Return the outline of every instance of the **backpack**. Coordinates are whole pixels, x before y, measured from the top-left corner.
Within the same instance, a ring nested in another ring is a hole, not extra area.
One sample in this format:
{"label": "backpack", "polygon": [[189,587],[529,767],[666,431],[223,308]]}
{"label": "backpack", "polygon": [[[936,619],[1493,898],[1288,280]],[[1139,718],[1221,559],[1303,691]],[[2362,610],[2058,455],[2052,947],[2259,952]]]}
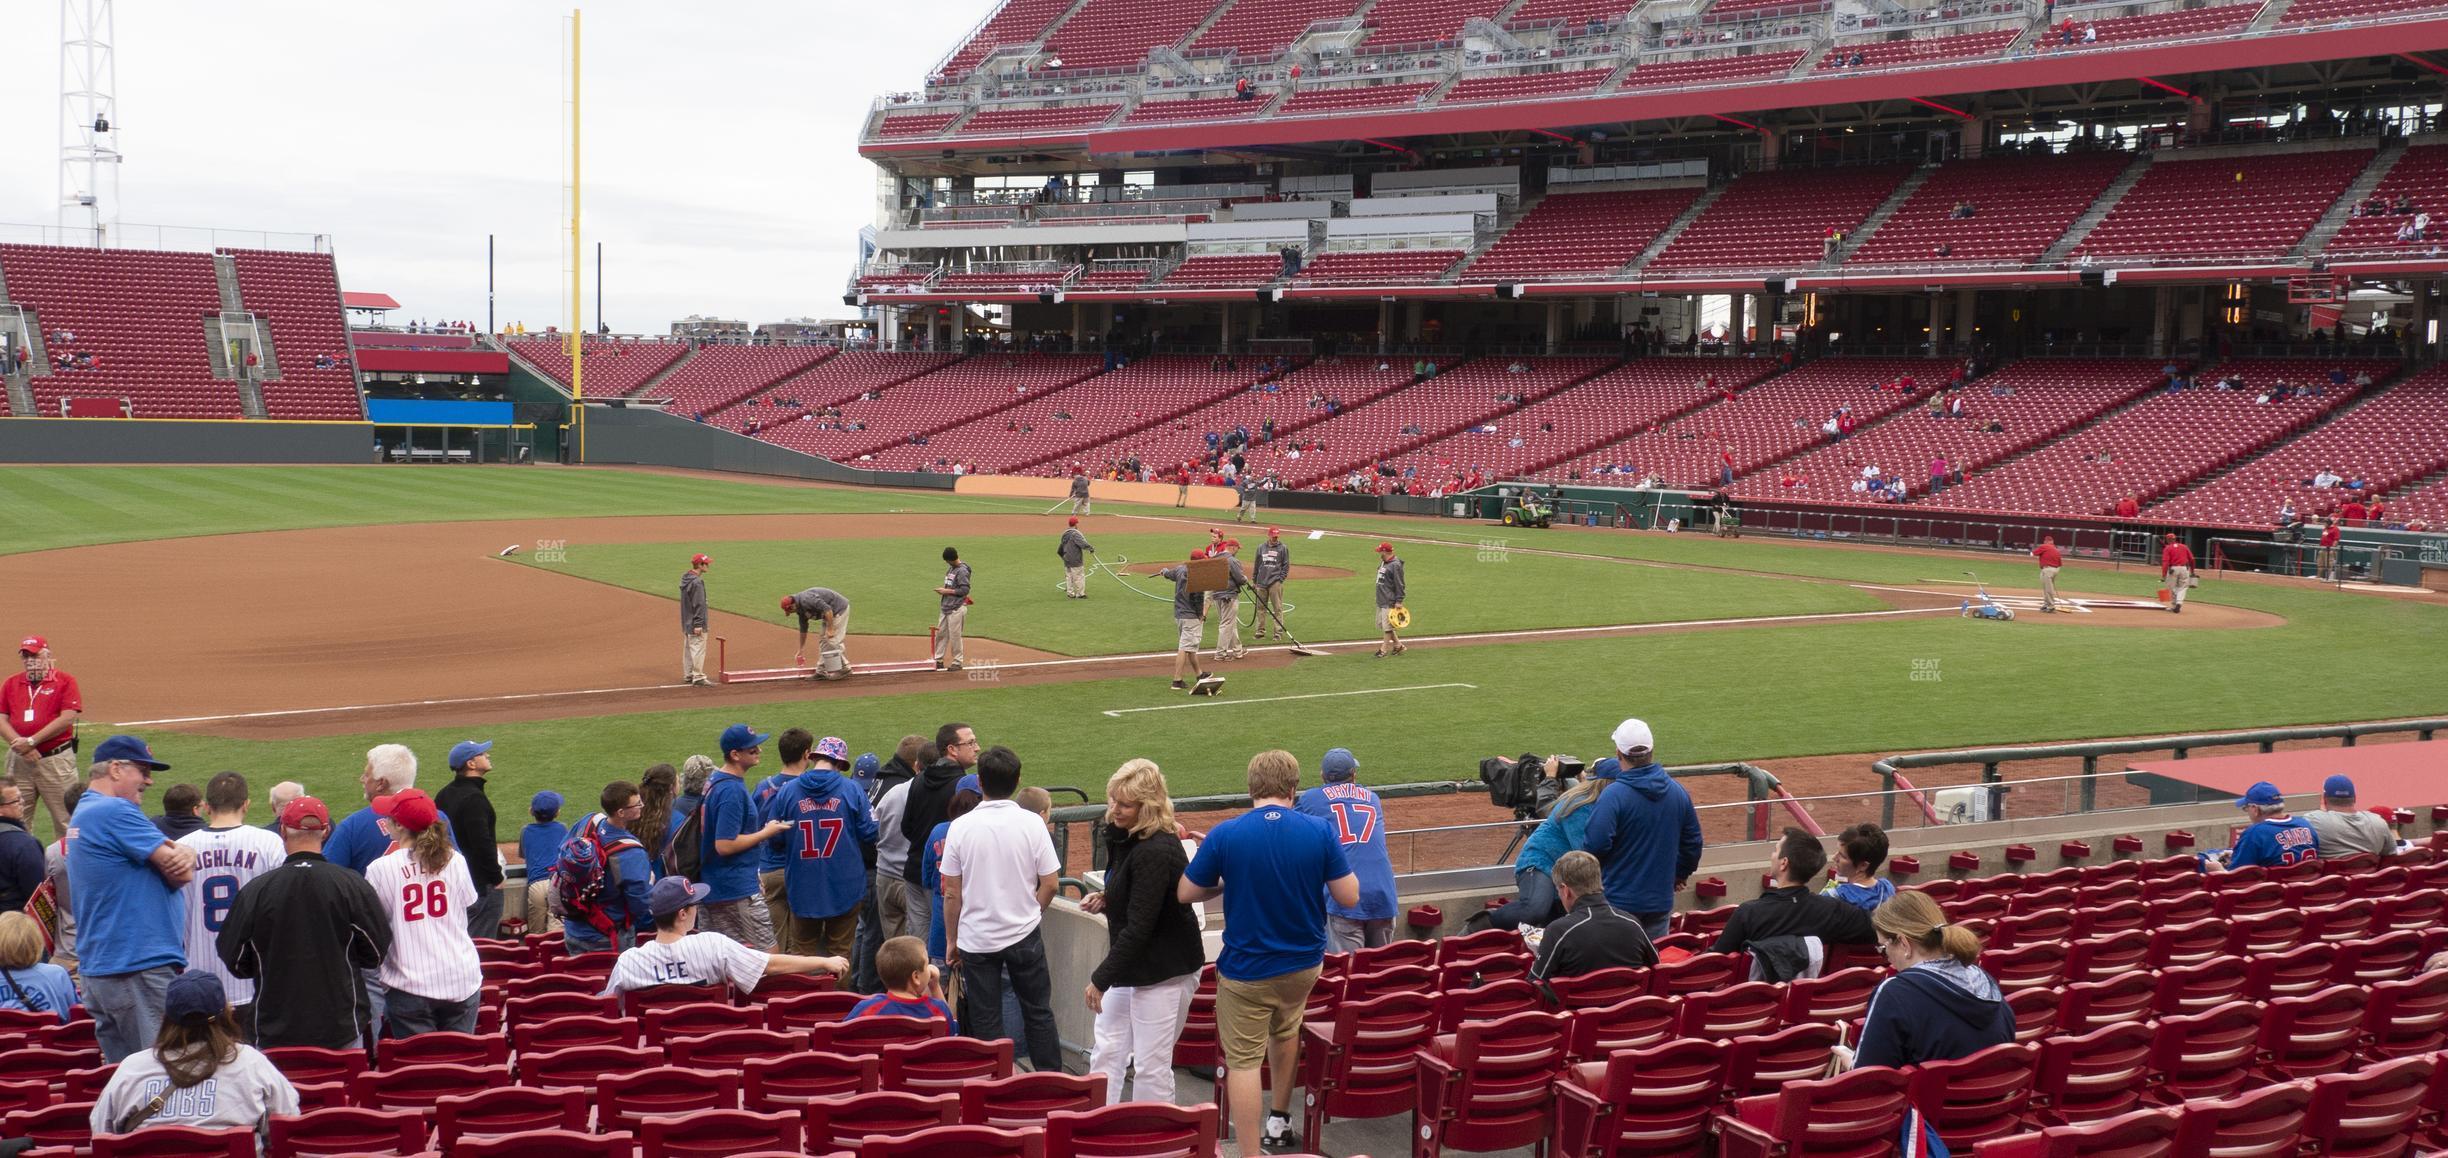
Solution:
{"label": "backpack", "polygon": [[609,938],[616,926],[606,907],[607,900],[619,883],[619,873],[613,858],[622,851],[642,848],[642,844],[633,838],[605,839],[606,818],[599,814],[582,823],[561,846],[559,860],[552,872],[554,907],[565,920],[583,923]]}
{"label": "backpack", "polygon": [[694,883],[701,883],[702,843],[701,839],[704,802],[701,797],[697,806],[672,826],[665,836],[661,857],[665,875],[680,876]]}

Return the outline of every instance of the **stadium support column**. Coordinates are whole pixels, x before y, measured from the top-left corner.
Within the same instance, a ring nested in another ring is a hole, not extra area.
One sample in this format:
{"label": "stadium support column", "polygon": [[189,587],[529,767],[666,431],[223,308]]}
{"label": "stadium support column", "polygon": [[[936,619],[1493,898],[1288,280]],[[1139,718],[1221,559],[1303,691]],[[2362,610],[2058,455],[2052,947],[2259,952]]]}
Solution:
{"label": "stadium support column", "polygon": [[2170,332],[2175,310],[2175,291],[2173,287],[2163,285],[2154,290],[2153,328],[2150,352],[2153,356],[2164,356],[2170,349]]}
{"label": "stadium support column", "polygon": [[1560,298],[1548,302],[1546,308],[1544,353],[1554,355],[1559,352],[1563,334],[1563,314],[1564,304]]}
{"label": "stadium support column", "polygon": [[1228,352],[1233,348],[1233,307],[1231,301],[1220,302],[1219,349]]}
{"label": "stadium support column", "polygon": [[1071,334],[1073,350],[1086,350],[1085,315],[1085,303],[1071,302],[1072,308]]}
{"label": "stadium support column", "polygon": [[1390,352],[1393,326],[1393,309],[1391,300],[1381,300],[1379,304],[1377,353],[1384,354]]}
{"label": "stadium support column", "polygon": [[1420,341],[1424,316],[1424,302],[1415,299],[1404,302],[1403,338],[1405,342],[1416,343]]}
{"label": "stadium support column", "polygon": [[2416,351],[2428,352],[2431,312],[2431,298],[2437,283],[2430,281],[2416,281],[2411,288],[2411,313],[2405,345],[2409,353]]}
{"label": "stadium support column", "polygon": [[1977,342],[1976,307],[1976,290],[1962,289],[1957,292],[1954,325],[1956,340],[1961,348],[1967,350],[1974,348]]}

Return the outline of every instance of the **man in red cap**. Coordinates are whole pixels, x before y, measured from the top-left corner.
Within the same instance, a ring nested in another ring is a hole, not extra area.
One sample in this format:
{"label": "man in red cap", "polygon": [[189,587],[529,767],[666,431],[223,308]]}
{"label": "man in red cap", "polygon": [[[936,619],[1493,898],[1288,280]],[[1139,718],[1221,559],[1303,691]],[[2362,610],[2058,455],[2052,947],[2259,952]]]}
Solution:
{"label": "man in red cap", "polygon": [[2171,612],[2181,614],[2188,588],[2192,585],[2195,558],[2188,546],[2181,542],[2176,534],[2171,532],[2163,536],[2162,577],[2171,594]]}
{"label": "man in red cap", "polygon": [[1376,624],[1384,639],[1374,654],[1379,658],[1402,654],[1408,648],[1399,640],[1399,629],[1394,625],[1392,613],[1401,608],[1407,593],[1403,565],[1390,542],[1381,542],[1376,549],[1382,560],[1375,579]]}
{"label": "man in red cap", "polygon": [[693,556],[689,569],[680,579],[680,597],[682,624],[684,636],[684,683],[696,686],[710,686],[712,682],[703,672],[708,632],[708,602],[703,575],[710,566],[711,558],[706,554],[700,553]]}
{"label": "man in red cap", "polygon": [[[0,682],[0,742],[7,743],[6,775],[39,796],[54,822],[54,837],[65,835],[71,810],[68,795],[76,780],[75,724],[82,711],[81,692],[74,677],[55,667],[50,647],[40,635],[22,638],[19,648],[23,671]],[[29,811],[27,830],[33,828]]]}
{"label": "man in red cap", "polygon": [[1082,465],[1075,463],[1073,467],[1068,496],[1073,508],[1073,525],[1076,525],[1076,516],[1084,516],[1090,514],[1091,502],[1090,481]]}
{"label": "man in red cap", "polygon": [[1086,599],[1084,575],[1084,556],[1094,550],[1078,529],[1079,516],[1069,517],[1067,527],[1058,544],[1058,553],[1065,570],[1064,590],[1067,598]]}

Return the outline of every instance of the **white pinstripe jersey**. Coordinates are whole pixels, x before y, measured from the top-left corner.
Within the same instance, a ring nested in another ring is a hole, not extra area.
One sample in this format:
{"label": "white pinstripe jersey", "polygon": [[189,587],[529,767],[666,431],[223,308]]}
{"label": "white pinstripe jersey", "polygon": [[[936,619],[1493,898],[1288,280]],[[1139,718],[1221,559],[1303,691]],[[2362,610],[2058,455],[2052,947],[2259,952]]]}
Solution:
{"label": "white pinstripe jersey", "polygon": [[244,825],[228,829],[200,829],[181,837],[177,843],[195,852],[198,862],[193,879],[179,890],[185,910],[185,945],[189,968],[220,976],[231,1005],[247,1005],[254,1000],[255,982],[232,977],[220,959],[216,947],[218,933],[239,892],[250,880],[283,864],[286,856],[284,841],[265,829]]}
{"label": "white pinstripe jersey", "polygon": [[479,991],[482,981],[481,961],[468,931],[467,914],[478,898],[464,857],[454,848],[441,874],[427,874],[411,860],[412,849],[402,848],[386,854],[369,865],[366,875],[391,922],[393,945],[379,971],[379,979],[387,987],[442,1001],[460,1001]]}

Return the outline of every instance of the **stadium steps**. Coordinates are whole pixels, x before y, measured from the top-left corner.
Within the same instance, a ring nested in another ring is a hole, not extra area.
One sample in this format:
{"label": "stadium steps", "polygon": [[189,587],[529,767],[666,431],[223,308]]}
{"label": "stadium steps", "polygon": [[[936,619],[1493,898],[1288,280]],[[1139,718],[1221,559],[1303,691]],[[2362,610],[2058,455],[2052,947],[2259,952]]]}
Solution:
{"label": "stadium steps", "polygon": [[238,379],[236,383],[241,404],[242,413],[245,418],[261,420],[269,417],[263,394],[260,380],[250,376]]}
{"label": "stadium steps", "polygon": [[2378,149],[2371,161],[2290,252],[2290,257],[2300,258],[2321,252],[2347,224],[2356,206],[2369,198],[2408,150],[2408,143],[2399,139]]}
{"label": "stadium steps", "polygon": [[2253,21],[2238,36],[2248,36],[2270,30],[2278,26],[2291,6],[2292,0],[2268,0]]}
{"label": "stadium steps", "polygon": [[636,389],[622,396],[628,398],[644,397],[648,391],[659,386],[681,368],[695,359],[699,351],[697,347],[692,347],[659,372],[651,376]]}
{"label": "stadium steps", "polygon": [[245,312],[238,282],[234,257],[224,253],[214,253],[213,261],[221,308],[226,313]]}
{"label": "stadium steps", "polygon": [[283,378],[276,352],[273,337],[269,332],[270,318],[249,313],[246,319],[253,329],[259,361],[258,373],[248,376],[267,381],[277,381]]}
{"label": "stadium steps", "polygon": [[[1613,93],[1622,82],[1633,72],[1639,61],[1639,53],[1627,53],[1624,58],[1588,95],[1595,96]],[[1518,0],[1520,4],[1528,0]]]}
{"label": "stadium steps", "polygon": [[1916,168],[1869,217],[1849,233],[1835,254],[1823,260],[1819,268],[1830,269],[1838,267],[1877,232],[1939,168],[1935,163]]}
{"label": "stadium steps", "polygon": [[2406,497],[2448,481],[2448,468],[2430,473],[2381,494],[2383,499],[2392,504],[2398,503]]}
{"label": "stadium steps", "polygon": [[1265,4],[1268,0],[1221,0],[1207,15],[1184,36],[1168,45],[1150,47],[1168,47],[1177,51],[1194,44],[1224,17],[1226,13],[1242,3],[1257,5]]}
{"label": "stadium steps", "polygon": [[226,320],[225,316],[207,316],[203,321],[206,340],[206,350],[212,376],[218,379],[232,379],[236,377],[235,369],[227,356],[229,338],[225,328]]}
{"label": "stadium steps", "polygon": [[27,374],[21,371],[6,376],[7,398],[12,416],[19,417],[38,417],[38,410]]}
{"label": "stadium steps", "polygon": [[2068,231],[2043,254],[2038,264],[2044,266],[2060,263],[2107,217],[2121,198],[2137,184],[2146,173],[2155,154],[2148,152],[2139,152],[2132,161],[2101,193],[2089,209],[2075,221]]}
{"label": "stadium steps", "polygon": [[[1510,412],[1502,404],[1492,404],[1465,419],[1433,428],[1423,428],[1423,433],[1361,457],[1332,459],[1334,466],[1321,470],[1304,466],[1296,486],[1318,479],[1330,478],[1395,458]],[[1523,395],[1521,406],[1531,405],[1567,391],[1620,367],[1624,361],[1618,359],[1548,390]],[[1380,396],[1383,407],[1398,408],[1404,403],[1399,391]],[[1460,368],[1467,362],[1457,362],[1439,371],[1440,377]],[[1350,414],[1361,406],[1342,409],[1341,414]]]}
{"label": "stadium steps", "polygon": [[1835,48],[1833,38],[1822,38],[1815,41],[1812,46],[1797,63],[1796,67],[1790,75],[1797,76],[1810,76],[1815,74],[1823,58]]}
{"label": "stadium steps", "polygon": [[1629,263],[1614,273],[1619,275],[1641,270],[1667,249],[1685,229],[1707,211],[1729,186],[1731,182],[1706,189],[1642,251]]}
{"label": "stadium steps", "polygon": [[2398,373],[2362,391],[2345,404],[2332,409],[2309,424],[2290,431],[2265,445],[2245,453],[2182,482],[2151,500],[2151,506],[2165,503],[2212,484],[2224,477],[2285,448],[2297,440],[2309,436],[2378,398],[2389,393],[2403,383],[2405,376]]}
{"label": "stadium steps", "polygon": [[[1051,394],[1086,381],[1103,372],[1100,367],[1033,393],[1014,396],[986,409],[943,416],[930,425],[901,432],[880,442],[860,445],[839,461],[855,462],[859,456],[876,453],[903,443],[913,436],[932,436],[979,419],[986,418],[1028,403],[1039,401]],[[925,375],[917,374],[878,389],[881,396],[889,398],[892,389]],[[939,372],[959,362],[953,362],[930,369],[927,373]]]}
{"label": "stadium steps", "polygon": [[[1599,437],[1588,440],[1565,453],[1525,464],[1517,476],[1524,479],[1536,478],[1540,472],[1567,465],[1585,456],[1637,437],[1643,431],[1635,431],[1630,434]],[[1715,395],[1704,395],[1655,419],[1653,425],[1663,428],[1723,399]],[[1774,378],[1784,372],[1774,368],[1774,362],[1770,362],[1751,378],[1733,383],[1738,395]]]}
{"label": "stadium steps", "polygon": [[1462,272],[1475,262],[1508,234],[1512,228],[1525,218],[1546,198],[1547,194],[1542,192],[1525,196],[1513,211],[1500,214],[1497,224],[1488,238],[1468,251],[1463,258],[1437,278],[1439,283],[1451,283],[1457,281]]}

